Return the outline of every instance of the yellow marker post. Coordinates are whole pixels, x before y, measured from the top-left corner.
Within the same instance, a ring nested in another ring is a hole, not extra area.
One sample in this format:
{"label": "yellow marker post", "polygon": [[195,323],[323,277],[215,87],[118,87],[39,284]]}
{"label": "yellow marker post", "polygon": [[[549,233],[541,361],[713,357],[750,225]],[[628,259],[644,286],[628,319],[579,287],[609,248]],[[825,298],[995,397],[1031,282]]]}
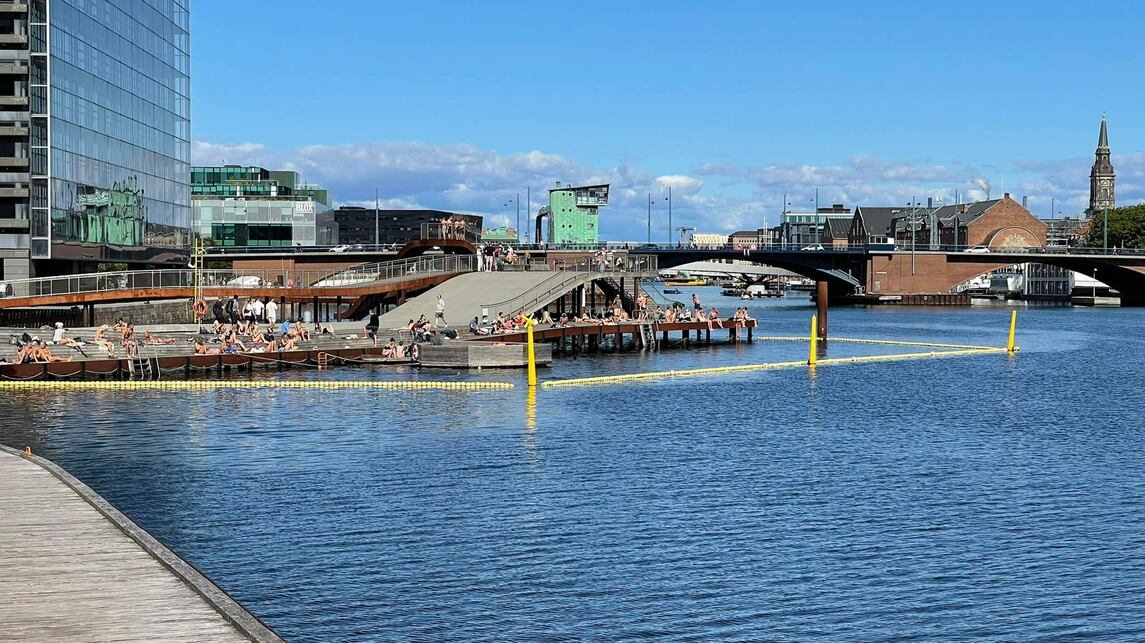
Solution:
{"label": "yellow marker post", "polygon": [[1015,343],[1016,320],[1017,314],[1017,310],[1012,310],[1011,320],[1007,348],[1007,352],[1012,353],[1016,352]]}
{"label": "yellow marker post", "polygon": [[817,354],[816,336],[817,332],[817,316],[812,314],[811,321],[811,327],[809,349],[809,354],[808,365],[814,366],[816,362]]}
{"label": "yellow marker post", "polygon": [[526,316],[525,321],[527,332],[528,372],[528,386],[535,387],[537,383],[535,358],[534,337],[533,328],[535,323],[531,316]]}

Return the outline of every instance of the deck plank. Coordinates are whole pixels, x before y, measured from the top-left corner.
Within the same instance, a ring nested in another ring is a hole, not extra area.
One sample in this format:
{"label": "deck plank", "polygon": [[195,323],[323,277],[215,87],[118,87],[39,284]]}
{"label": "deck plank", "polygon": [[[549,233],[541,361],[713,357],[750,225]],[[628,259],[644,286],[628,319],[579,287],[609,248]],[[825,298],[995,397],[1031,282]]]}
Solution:
{"label": "deck plank", "polygon": [[5,641],[70,641],[103,640],[142,641],[187,640],[240,641],[248,640],[199,595],[70,488],[45,469],[21,457],[0,450],[0,621]]}

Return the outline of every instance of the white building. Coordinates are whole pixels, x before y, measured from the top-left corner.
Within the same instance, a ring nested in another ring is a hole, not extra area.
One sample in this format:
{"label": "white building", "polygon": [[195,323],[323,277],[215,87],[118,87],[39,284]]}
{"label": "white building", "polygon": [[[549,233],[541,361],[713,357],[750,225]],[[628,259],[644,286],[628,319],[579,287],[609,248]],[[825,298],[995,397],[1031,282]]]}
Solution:
{"label": "white building", "polygon": [[729,235],[720,233],[698,232],[692,233],[690,242],[692,246],[702,248],[715,248],[727,246],[729,242]]}

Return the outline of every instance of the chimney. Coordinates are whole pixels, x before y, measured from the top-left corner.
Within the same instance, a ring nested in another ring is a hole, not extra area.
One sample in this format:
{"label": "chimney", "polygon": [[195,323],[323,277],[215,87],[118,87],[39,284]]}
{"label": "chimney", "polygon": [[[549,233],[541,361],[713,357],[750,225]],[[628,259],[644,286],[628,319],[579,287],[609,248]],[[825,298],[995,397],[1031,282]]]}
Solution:
{"label": "chimney", "polygon": [[1023,194],[1022,203],[1023,208],[1027,208],[1028,210],[1028,196],[1024,195]]}
{"label": "chimney", "polygon": [[1008,199],[1010,198],[1010,194],[1007,192],[1005,192],[1003,196],[1004,199]]}
{"label": "chimney", "polygon": [[927,208],[932,210],[933,206],[933,197],[928,197],[927,202]]}

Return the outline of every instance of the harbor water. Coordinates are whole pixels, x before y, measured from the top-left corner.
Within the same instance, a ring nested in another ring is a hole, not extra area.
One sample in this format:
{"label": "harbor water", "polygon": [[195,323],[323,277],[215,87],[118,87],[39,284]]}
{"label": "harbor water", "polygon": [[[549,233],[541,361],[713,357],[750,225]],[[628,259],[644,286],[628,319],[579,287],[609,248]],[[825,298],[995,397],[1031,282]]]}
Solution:
{"label": "harbor water", "polygon": [[[233,389],[194,391],[6,391],[0,398],[0,443],[32,449],[66,467],[291,641],[452,640],[1139,640],[1145,637],[1145,437],[1140,408],[1145,371],[1145,309],[1021,308],[1017,353],[795,369],[538,390],[531,406],[522,371],[414,372],[372,369],[267,373],[255,377],[512,381],[510,390]],[[831,335],[1005,346],[1010,309],[994,306],[963,308],[837,308],[830,311]],[[540,374],[544,379],[805,359],[806,344],[766,342],[563,358]],[[804,293],[748,303],[762,335],[806,335],[812,309]],[[695,288],[706,303],[727,313],[742,303],[711,288]],[[889,347],[828,343],[825,356],[874,354]]]}

